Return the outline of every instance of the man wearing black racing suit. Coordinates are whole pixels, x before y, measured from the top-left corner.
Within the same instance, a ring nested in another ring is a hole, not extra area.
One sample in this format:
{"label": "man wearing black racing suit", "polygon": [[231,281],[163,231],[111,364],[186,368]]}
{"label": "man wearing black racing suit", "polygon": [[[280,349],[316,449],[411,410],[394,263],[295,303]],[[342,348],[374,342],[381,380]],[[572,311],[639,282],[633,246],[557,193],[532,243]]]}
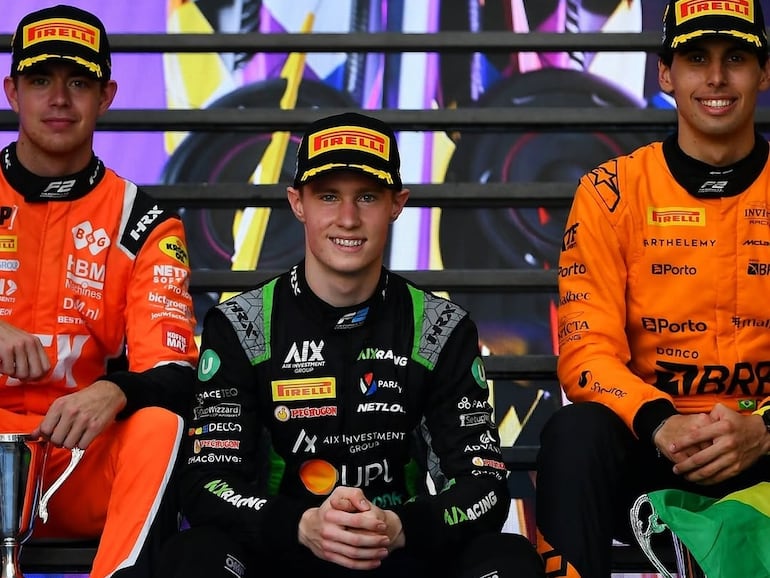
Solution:
{"label": "man wearing black racing suit", "polygon": [[367,576],[544,577],[542,562],[530,542],[522,535],[501,533],[510,503],[497,431],[493,421],[476,326],[465,311],[452,302],[422,290],[382,266],[389,226],[399,216],[410,192],[402,187],[396,138],[389,126],[369,116],[347,113],[318,120],[309,127],[299,147],[294,187],[288,187],[288,201],[306,232],[306,258],[284,274],[211,309],[205,317],[196,391],[180,486],[184,511],[192,527],[168,543],[159,577],[262,577],[274,575]]}

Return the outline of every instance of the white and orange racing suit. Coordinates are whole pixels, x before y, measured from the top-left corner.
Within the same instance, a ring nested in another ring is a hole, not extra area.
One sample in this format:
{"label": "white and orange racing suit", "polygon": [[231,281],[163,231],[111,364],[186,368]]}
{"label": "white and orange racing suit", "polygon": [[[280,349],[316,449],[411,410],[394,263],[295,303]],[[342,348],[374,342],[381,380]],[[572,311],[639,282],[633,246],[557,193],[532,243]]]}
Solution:
{"label": "white and orange racing suit", "polygon": [[[64,177],[42,178],[29,172],[18,162],[14,142],[2,151],[0,182],[0,320],[39,337],[52,366],[45,378],[27,383],[0,373],[0,432],[28,433],[40,424],[51,403],[60,396],[85,388],[101,377],[119,385],[128,401],[115,422],[90,444],[78,466],[51,499],[48,523],[36,520],[32,537],[101,538],[91,577],[145,575],[139,567],[147,553],[149,536],[167,524],[158,515],[176,459],[186,402],[190,394],[197,357],[193,304],[188,290],[190,270],[182,221],[174,212],[162,207],[134,184],[118,176],[94,156],[84,171]],[[61,472],[70,460],[70,450],[52,447],[43,481],[44,490]]]}

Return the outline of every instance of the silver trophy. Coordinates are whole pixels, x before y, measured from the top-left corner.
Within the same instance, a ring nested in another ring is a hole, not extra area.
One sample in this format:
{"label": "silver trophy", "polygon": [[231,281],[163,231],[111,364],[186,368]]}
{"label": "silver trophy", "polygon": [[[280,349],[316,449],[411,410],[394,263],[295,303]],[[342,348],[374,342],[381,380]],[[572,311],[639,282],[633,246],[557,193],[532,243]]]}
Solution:
{"label": "silver trophy", "polygon": [[0,434],[0,535],[2,539],[2,571],[0,578],[23,578],[19,563],[20,546],[31,536],[35,518],[38,513],[44,524],[48,518],[47,504],[54,493],[71,473],[83,455],[84,450],[73,447],[70,462],[63,472],[42,496],[42,480],[49,449],[49,442],[41,438],[33,438],[26,434]]}
{"label": "silver trophy", "polygon": [[[644,553],[663,578],[707,578],[704,572],[686,547],[677,536],[666,524],[659,519],[647,495],[643,494],[638,497],[630,511],[631,524],[634,535]],[[668,570],[653,551],[651,537],[655,534],[669,532],[671,536],[677,569],[674,573]],[[645,523],[642,512],[646,505],[651,511]]]}

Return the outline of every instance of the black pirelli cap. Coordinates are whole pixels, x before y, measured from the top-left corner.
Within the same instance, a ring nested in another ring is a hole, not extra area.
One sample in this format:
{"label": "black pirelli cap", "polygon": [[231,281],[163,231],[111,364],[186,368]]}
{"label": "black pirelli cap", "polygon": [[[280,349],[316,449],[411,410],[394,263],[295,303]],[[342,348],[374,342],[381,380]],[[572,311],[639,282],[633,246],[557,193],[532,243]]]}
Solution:
{"label": "black pirelli cap", "polygon": [[400,173],[400,159],[396,138],[392,129],[385,123],[375,118],[358,113],[350,112],[319,119],[311,124],[305,132],[298,148],[294,184],[295,188],[331,171],[342,170],[356,171],[374,178],[387,188],[398,190],[403,188]]}
{"label": "black pirelli cap", "polygon": [[67,5],[57,5],[27,14],[19,23],[12,39],[12,53],[11,76],[24,74],[37,65],[50,60],[68,61],[80,66],[91,76],[100,80],[108,80],[111,75],[111,53],[108,38],[103,24],[99,18],[87,11]]}

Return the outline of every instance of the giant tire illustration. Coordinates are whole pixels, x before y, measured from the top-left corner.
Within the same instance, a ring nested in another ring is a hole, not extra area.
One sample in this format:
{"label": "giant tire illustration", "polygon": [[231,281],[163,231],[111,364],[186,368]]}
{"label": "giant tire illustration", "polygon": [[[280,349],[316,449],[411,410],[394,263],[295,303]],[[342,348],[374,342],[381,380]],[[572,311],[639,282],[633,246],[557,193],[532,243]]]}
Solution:
{"label": "giant tire illustration", "polygon": [[[446,182],[538,182],[555,181],[577,183],[580,176],[605,160],[631,151],[650,140],[652,135],[639,133],[563,132],[488,132],[481,133],[463,133],[457,142],[457,149],[448,166]],[[540,269],[556,267],[568,207],[556,209],[520,208],[511,207],[507,209],[448,209],[441,212],[440,240],[445,268]],[[602,78],[575,70],[550,68],[513,76],[495,85],[477,104],[483,107],[527,106],[532,107],[643,107],[643,103],[632,98]],[[516,325],[517,338],[512,342],[526,342],[531,352],[552,353],[550,330],[546,325],[548,318],[548,303],[552,295],[503,294],[456,294],[452,296],[468,307],[489,335],[505,334],[511,329],[502,325]],[[467,231],[459,236],[456,231]]]}

